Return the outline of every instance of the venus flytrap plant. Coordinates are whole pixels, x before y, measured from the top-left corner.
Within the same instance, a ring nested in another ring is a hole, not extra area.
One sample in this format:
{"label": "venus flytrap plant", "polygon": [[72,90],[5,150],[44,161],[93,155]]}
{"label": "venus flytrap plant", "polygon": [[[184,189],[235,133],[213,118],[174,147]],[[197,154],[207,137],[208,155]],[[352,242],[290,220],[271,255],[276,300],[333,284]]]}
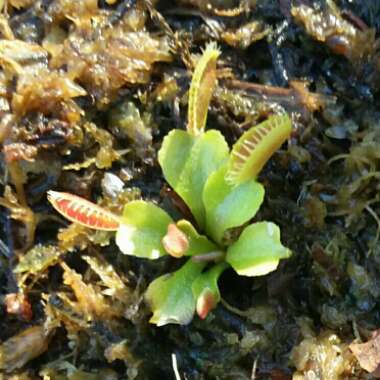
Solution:
{"label": "venus flytrap plant", "polygon": [[[215,45],[208,45],[196,66],[189,92],[188,122],[186,131],[175,129],[165,137],[158,155],[158,160],[166,180],[183,199],[194,215],[196,227],[186,220],[174,221],[165,211],[152,203],[144,201],[132,201],[125,205],[123,215],[119,218],[107,212],[101,213],[98,206],[94,205],[94,211],[101,221],[95,222],[86,200],[81,207],[75,196],[73,212],[61,198],[59,193],[51,193],[50,198],[54,207],[68,218],[94,228],[110,226],[116,230],[116,243],[124,254],[150,259],[157,259],[168,254],[175,258],[188,257],[184,265],[174,273],[164,275],[154,280],[147,289],[146,298],[153,312],[150,322],[160,326],[170,323],[185,324],[190,322],[195,312],[203,319],[216,306],[220,299],[218,280],[223,271],[231,266],[238,274],[248,276],[264,275],[276,269],[280,260],[290,256],[290,251],[281,244],[279,227],[273,223],[264,221],[245,226],[256,214],[264,198],[264,188],[255,178],[266,162],[288,137],[291,131],[291,121],[287,115],[272,116],[262,123],[246,131],[230,150],[222,134],[216,130],[204,131],[206,123],[208,106],[216,83],[216,62],[220,53]],[[225,238],[228,231],[236,227],[243,228],[240,236],[232,243]]]}

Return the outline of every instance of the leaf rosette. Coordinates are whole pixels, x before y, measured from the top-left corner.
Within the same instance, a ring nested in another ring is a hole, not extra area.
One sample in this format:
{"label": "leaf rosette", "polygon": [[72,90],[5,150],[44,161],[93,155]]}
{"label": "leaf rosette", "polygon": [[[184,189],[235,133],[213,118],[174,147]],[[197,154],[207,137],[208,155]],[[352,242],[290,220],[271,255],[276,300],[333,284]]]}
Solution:
{"label": "leaf rosette", "polygon": [[[158,153],[158,160],[166,181],[190,208],[196,222],[194,226],[187,220],[174,221],[168,213],[155,204],[141,200],[127,203],[120,218],[87,201],[81,202],[78,197],[55,193],[51,203],[70,220],[79,222],[91,228],[116,229],[116,243],[123,254],[154,260],[168,254],[178,259],[187,257],[187,261],[176,272],[158,277],[147,287],[146,298],[153,312],[150,322],[160,326],[170,323],[185,324],[190,322],[195,312],[204,319],[221,299],[218,281],[224,270],[231,267],[241,276],[263,276],[275,270],[281,260],[289,257],[292,252],[281,244],[279,227],[271,222],[263,221],[252,223],[264,199],[265,189],[257,180],[258,174],[268,160],[291,134],[291,121],[287,115],[275,115],[242,134],[231,150],[222,134],[216,130],[204,131],[206,123],[208,106],[216,83],[216,61],[220,53],[214,44],[207,47],[196,66],[189,92],[189,108],[187,130],[175,129],[166,136]],[[234,242],[224,238],[231,228],[241,232]]]}

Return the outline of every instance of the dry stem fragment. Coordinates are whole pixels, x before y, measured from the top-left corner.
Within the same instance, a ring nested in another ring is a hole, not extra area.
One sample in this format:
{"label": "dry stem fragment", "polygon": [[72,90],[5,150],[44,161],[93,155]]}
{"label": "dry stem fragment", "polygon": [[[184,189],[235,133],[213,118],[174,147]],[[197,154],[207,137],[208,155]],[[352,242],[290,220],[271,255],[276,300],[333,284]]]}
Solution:
{"label": "dry stem fragment", "polygon": [[368,372],[369,372],[376,378],[380,377],[380,331],[378,330],[373,332],[373,335],[371,339],[365,343],[352,343],[349,347],[359,362],[360,366]]}
{"label": "dry stem fragment", "polygon": [[31,327],[21,332],[20,334],[13,336],[4,342],[0,347],[0,368],[7,372],[11,372],[16,369],[23,367],[27,362],[39,356],[47,350],[50,334],[50,330],[45,328],[43,325]]}
{"label": "dry stem fragment", "polygon": [[289,81],[290,88],[277,87],[235,80],[231,80],[226,82],[226,86],[229,88],[243,91],[250,95],[256,96],[267,100],[280,103],[285,105],[288,107],[305,107],[310,112],[314,112],[323,109],[327,105],[335,103],[336,99],[334,96],[327,95],[309,92],[307,82],[299,81]]}

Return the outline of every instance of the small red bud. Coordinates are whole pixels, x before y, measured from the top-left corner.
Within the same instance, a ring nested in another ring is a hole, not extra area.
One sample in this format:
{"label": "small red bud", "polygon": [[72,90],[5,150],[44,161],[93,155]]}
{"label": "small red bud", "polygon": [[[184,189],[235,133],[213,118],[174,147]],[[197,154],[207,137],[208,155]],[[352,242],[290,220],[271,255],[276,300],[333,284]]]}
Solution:
{"label": "small red bud", "polygon": [[205,319],[210,311],[215,308],[217,303],[215,297],[215,296],[211,289],[207,288],[205,289],[204,289],[200,295],[197,300],[196,309],[198,315],[201,319]]}
{"label": "small red bud", "polygon": [[162,243],[167,253],[174,257],[179,258],[183,256],[187,251],[189,246],[189,242],[187,237],[184,232],[179,229],[175,223],[169,223],[167,233],[162,240]]}

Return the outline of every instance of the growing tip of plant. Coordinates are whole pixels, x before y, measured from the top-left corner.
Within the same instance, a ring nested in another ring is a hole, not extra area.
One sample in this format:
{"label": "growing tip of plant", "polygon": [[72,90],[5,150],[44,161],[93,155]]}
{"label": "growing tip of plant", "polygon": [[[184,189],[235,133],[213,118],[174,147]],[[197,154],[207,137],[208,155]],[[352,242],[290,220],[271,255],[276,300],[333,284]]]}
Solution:
{"label": "growing tip of plant", "polygon": [[290,135],[292,127],[291,121],[288,114],[271,116],[265,121],[251,128],[244,133],[234,145],[232,149],[225,178],[227,182],[233,185],[237,185],[247,181],[257,176],[265,164],[273,154],[287,139]]}
{"label": "growing tip of plant", "polygon": [[195,136],[200,135],[204,131],[206,123],[209,104],[216,84],[216,63],[218,58],[221,53],[216,44],[213,42],[207,45],[196,65],[193,75],[189,91],[188,119],[187,130],[190,134]]}
{"label": "growing tip of plant", "polygon": [[170,223],[168,226],[167,233],[162,240],[162,244],[166,252],[170,255],[174,257],[179,258],[183,256],[189,248],[189,242],[185,234],[178,228],[176,224]]}
{"label": "growing tip of plant", "polygon": [[118,230],[120,223],[119,217],[97,205],[81,197],[65,192],[59,192],[50,190],[47,194],[48,200],[56,210],[67,219],[73,222],[92,229],[108,231],[114,231]]}
{"label": "growing tip of plant", "polygon": [[211,310],[215,308],[217,304],[217,300],[214,293],[211,289],[207,288],[203,290],[203,291],[198,298],[196,304],[196,310],[198,315],[201,319],[205,319]]}

